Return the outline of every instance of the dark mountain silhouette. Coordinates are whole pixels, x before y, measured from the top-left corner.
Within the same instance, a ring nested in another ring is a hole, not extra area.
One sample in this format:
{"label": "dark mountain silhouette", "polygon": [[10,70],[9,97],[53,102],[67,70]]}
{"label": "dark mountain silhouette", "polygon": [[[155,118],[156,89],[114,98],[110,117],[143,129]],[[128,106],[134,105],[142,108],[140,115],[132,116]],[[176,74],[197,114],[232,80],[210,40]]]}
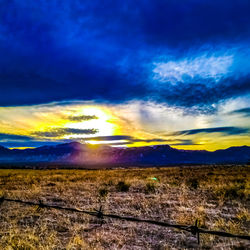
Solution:
{"label": "dark mountain silhouette", "polygon": [[173,148],[168,145],[161,145],[140,147],[128,148],[115,148],[108,146],[96,146],[74,142],[53,146],[44,146],[32,149],[26,149],[22,150],[16,149],[10,149],[0,146],[0,163],[40,163],[38,162],[45,163],[84,164],[108,164],[131,165],[162,165],[185,164],[222,164],[226,163],[233,164],[239,163],[244,164],[250,162],[250,147],[246,146],[236,147],[231,147],[227,149],[211,152],[204,150],[180,150]]}

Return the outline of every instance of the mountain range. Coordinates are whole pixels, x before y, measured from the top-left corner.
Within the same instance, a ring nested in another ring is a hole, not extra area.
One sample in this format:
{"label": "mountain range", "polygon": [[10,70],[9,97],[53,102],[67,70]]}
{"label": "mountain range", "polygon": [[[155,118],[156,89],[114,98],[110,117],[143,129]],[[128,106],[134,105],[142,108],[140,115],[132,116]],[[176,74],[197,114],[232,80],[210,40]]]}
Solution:
{"label": "mountain range", "polygon": [[140,147],[121,148],[106,146],[95,146],[87,144],[82,144],[78,142],[71,142],[69,143],[59,144],[55,146],[44,146],[32,149],[10,149],[0,146],[0,163],[59,163],[63,164],[98,165],[118,165],[122,166],[131,165],[159,166],[164,165],[187,164],[246,164],[250,162],[250,146],[232,147],[222,150],[217,150],[212,152],[204,150],[184,150],[172,148],[168,145],[160,145]]}

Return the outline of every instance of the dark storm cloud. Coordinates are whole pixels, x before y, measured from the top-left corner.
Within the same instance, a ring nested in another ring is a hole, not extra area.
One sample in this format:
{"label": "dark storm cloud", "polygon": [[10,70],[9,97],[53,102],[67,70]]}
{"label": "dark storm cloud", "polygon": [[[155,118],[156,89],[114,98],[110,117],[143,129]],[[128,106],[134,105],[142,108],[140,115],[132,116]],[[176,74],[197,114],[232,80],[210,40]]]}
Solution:
{"label": "dark storm cloud", "polygon": [[34,136],[43,137],[59,137],[67,135],[78,134],[85,134],[89,135],[97,133],[99,131],[96,129],[83,129],[65,128],[54,128],[47,131],[37,131],[33,133]]}
{"label": "dark storm cloud", "polygon": [[[2,0],[0,11],[0,83],[1,87],[0,96],[0,106],[30,104],[66,100],[92,100],[114,102],[136,99],[153,100],[183,107],[199,106],[207,108],[211,103],[227,98],[240,95],[249,91],[249,78],[245,73],[243,78],[236,70],[237,82],[229,77],[220,81],[215,86],[210,82],[206,85],[206,79],[192,79],[186,84],[167,85],[161,89],[151,78],[152,63],[155,59],[168,53],[173,61],[184,56],[188,53],[194,53],[205,44],[212,53],[218,43],[226,51],[231,48],[231,43],[239,47],[246,48],[250,38],[250,2],[246,0],[235,1],[231,0],[205,1],[190,0],[181,2],[173,0],[168,1],[158,0],[136,2],[131,0],[125,1],[113,1],[109,0],[102,2],[90,0],[84,1],[71,1],[39,0],[35,1],[19,0]],[[236,61],[243,65],[242,60],[236,57]],[[215,94],[211,94],[215,87]]]}
{"label": "dark storm cloud", "polygon": [[250,133],[250,129],[249,128],[233,127],[213,127],[215,128],[210,128],[196,129],[188,130],[178,131],[168,134],[169,135],[193,135],[201,133],[222,133],[228,135],[234,135],[245,134]]}
{"label": "dark storm cloud", "polygon": [[225,79],[220,82],[220,84],[212,85],[208,83],[204,85],[204,79],[200,79],[200,84],[199,82],[187,84],[173,85],[168,86],[162,89],[159,89],[157,97],[158,101],[162,101],[166,100],[170,104],[178,106],[183,106],[189,108],[198,105],[199,108],[205,107],[208,112],[213,112],[214,108],[209,104],[216,103],[220,100],[224,100],[233,96],[239,96],[250,91],[250,80],[246,77],[239,80]]}
{"label": "dark storm cloud", "polygon": [[98,119],[98,117],[94,115],[82,115],[78,116],[71,116],[67,117],[68,120],[78,122],[91,120],[96,119]]}

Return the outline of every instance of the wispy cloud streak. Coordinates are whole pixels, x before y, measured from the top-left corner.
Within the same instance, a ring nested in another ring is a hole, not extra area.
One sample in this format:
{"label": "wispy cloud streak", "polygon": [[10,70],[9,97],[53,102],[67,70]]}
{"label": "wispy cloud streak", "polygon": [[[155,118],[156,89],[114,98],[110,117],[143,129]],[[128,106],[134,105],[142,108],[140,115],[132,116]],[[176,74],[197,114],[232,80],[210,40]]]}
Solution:
{"label": "wispy cloud streak", "polygon": [[179,60],[175,61],[161,62],[154,63],[155,67],[153,71],[155,74],[154,79],[163,82],[168,82],[172,84],[176,84],[177,82],[186,83],[191,82],[198,78],[205,79],[211,79],[216,82],[217,82],[228,74],[233,63],[233,55],[217,56],[212,56],[202,55],[194,58],[186,58]]}
{"label": "wispy cloud streak", "polygon": [[249,128],[231,127],[216,127],[214,128],[210,128],[194,129],[188,130],[178,131],[171,133],[167,134],[170,135],[193,135],[203,133],[208,133],[206,134],[213,133],[221,133],[229,135],[234,135],[245,134],[250,133],[250,129]]}
{"label": "wispy cloud streak", "polygon": [[96,129],[84,129],[66,128],[55,128],[45,131],[37,131],[32,133],[32,135],[39,137],[61,137],[67,135],[72,135],[74,134],[79,135],[84,134],[88,135],[95,134],[99,131]]}
{"label": "wispy cloud streak", "polygon": [[76,122],[87,121],[95,119],[98,119],[98,117],[94,115],[80,115],[78,116],[70,116],[68,118],[67,116],[68,120]]}

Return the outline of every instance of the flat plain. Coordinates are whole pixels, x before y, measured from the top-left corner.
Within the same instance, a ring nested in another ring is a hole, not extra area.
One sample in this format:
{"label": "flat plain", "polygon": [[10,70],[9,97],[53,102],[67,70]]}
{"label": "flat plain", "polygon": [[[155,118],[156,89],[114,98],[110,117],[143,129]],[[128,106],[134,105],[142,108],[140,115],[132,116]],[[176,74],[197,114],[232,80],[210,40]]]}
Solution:
{"label": "flat plain", "polygon": [[[0,196],[27,201],[37,202],[41,201],[46,204],[70,207],[92,211],[103,205],[103,212],[126,216],[130,216],[178,224],[193,225],[197,218],[199,222],[199,226],[205,229],[225,231],[235,234],[249,235],[250,221],[249,209],[250,205],[250,166],[244,165],[231,165],[219,166],[213,165],[211,166],[185,166],[150,168],[140,168],[101,170],[84,170],[64,169],[50,170],[4,169],[0,170]],[[101,223],[100,219],[79,213],[53,209],[42,208],[5,201],[0,205],[0,249],[7,249],[198,249],[250,249],[250,241],[233,238],[226,238],[210,235],[201,235],[200,244],[197,244],[197,240],[191,233],[169,228],[143,223],[130,222],[107,218]]]}

